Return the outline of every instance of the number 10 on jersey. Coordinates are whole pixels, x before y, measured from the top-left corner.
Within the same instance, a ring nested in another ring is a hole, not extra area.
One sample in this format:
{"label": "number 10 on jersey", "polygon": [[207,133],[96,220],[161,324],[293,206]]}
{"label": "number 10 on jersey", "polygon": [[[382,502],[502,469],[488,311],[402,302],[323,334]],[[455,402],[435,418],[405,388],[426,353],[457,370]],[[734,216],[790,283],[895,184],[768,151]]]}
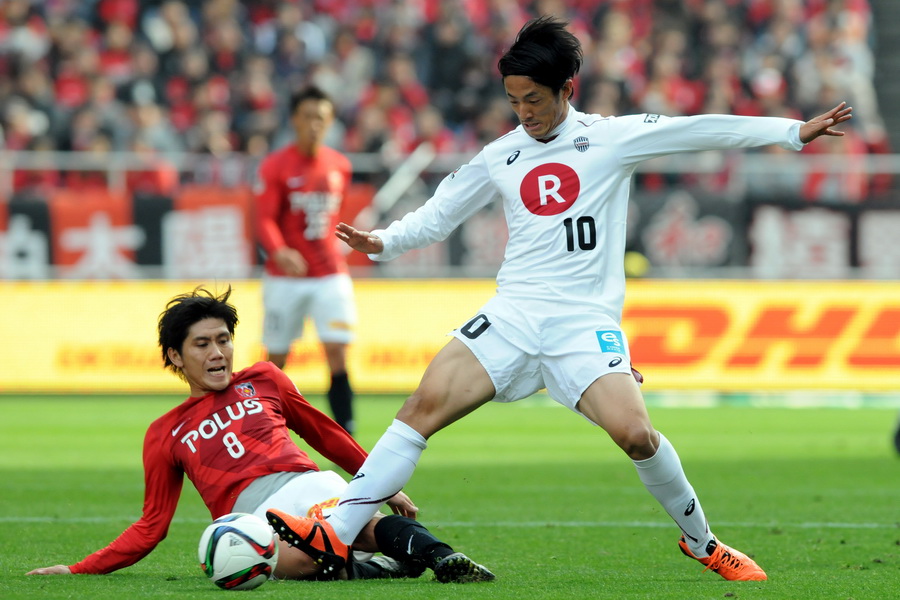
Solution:
{"label": "number 10 on jersey", "polygon": [[575,220],[568,218],[563,221],[566,234],[566,247],[569,252],[574,252],[577,244],[577,248],[581,250],[592,250],[596,247],[597,241],[595,221],[593,217],[589,216],[583,216]]}

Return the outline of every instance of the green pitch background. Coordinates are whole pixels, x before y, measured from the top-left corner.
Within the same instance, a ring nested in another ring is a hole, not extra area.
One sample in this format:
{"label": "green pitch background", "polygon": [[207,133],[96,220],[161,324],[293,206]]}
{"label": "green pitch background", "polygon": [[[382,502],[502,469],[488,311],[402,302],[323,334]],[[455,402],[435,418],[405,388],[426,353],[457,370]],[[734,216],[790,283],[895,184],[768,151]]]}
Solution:
{"label": "green pitch background", "polygon": [[[750,408],[741,400],[715,408],[666,408],[650,400],[653,423],[673,441],[718,537],[755,557],[770,575],[767,582],[727,582],[682,556],[676,546],[679,531],[640,484],[630,462],[600,431],[566,410],[538,397],[510,405],[488,405],[433,438],[407,491],[421,508],[420,519],[457,549],[490,567],[499,578],[492,584],[440,585],[427,575],[417,580],[318,583],[270,582],[248,594],[255,598],[308,598],[385,600],[445,598],[776,599],[882,599],[896,596],[900,587],[900,461],[890,444],[897,408]],[[107,576],[24,577],[31,568],[75,561],[109,542],[140,515],[143,485],[140,454],[143,432],[151,420],[179,401],[179,397],[88,397],[0,396],[0,598],[216,598],[226,594],[206,580],[196,563],[196,543],[210,517],[188,482],[168,538],[141,563]],[[369,449],[390,422],[402,399],[394,397],[359,397],[357,402],[359,441]]]}

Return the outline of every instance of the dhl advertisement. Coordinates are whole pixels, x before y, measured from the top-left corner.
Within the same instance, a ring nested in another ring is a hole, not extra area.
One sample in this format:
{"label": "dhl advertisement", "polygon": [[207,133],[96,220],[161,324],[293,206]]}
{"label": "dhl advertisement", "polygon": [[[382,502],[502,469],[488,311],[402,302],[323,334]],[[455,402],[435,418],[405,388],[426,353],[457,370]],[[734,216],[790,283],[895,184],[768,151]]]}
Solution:
{"label": "dhl advertisement", "polygon": [[[900,385],[900,284],[884,282],[635,281],[629,284],[623,320],[635,367],[644,373],[646,390],[692,390],[744,391],[833,389],[868,391],[895,391]],[[186,392],[186,385],[162,367],[161,353],[156,345],[158,316],[172,296],[190,291],[198,282],[179,281],[53,282],[0,282],[0,334],[5,343],[0,368],[0,393],[48,392]],[[357,392],[406,393],[414,389],[431,358],[447,341],[446,333],[470,319],[495,290],[492,280],[406,280],[356,279],[355,285],[359,317],[356,339],[349,356],[352,379]],[[255,280],[231,281],[240,320],[235,337],[235,369],[242,368],[266,356],[260,342],[262,319],[260,283]],[[320,393],[326,389],[329,375],[311,324],[302,340],[295,345],[286,370],[303,392]],[[210,290],[222,292],[228,284],[203,282]]]}

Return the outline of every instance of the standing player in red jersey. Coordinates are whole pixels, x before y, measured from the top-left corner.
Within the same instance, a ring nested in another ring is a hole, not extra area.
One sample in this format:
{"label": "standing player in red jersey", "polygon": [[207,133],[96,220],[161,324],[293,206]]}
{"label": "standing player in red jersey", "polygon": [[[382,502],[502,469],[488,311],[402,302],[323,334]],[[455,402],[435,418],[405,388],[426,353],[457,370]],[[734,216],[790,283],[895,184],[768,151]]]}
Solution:
{"label": "standing player in red jersey", "polygon": [[[321,506],[334,504],[347,483],[334,471],[323,471],[291,440],[291,429],[314,449],[353,475],[367,457],[365,451],[337,423],[309,404],[282,370],[264,361],[233,373],[233,334],[238,321],[236,309],[227,302],[232,289],[217,297],[201,287],[172,299],[159,319],[159,341],[165,365],[189,384],[191,396],[150,424],[144,439],[145,496],[142,516],[109,545],[72,565],[59,565],[35,569],[28,575],[75,574],[104,574],[132,565],[148,555],[166,536],[187,474],[214,518],[233,512],[253,513],[265,519],[271,509],[285,515],[321,514]],[[386,502],[396,514],[386,516],[379,513],[354,542],[352,549],[385,554],[355,563],[348,547],[313,538],[301,549],[280,540],[275,577],[292,579],[417,577],[429,567],[439,582],[470,582],[472,571],[491,573],[436,538],[414,519],[418,509],[405,494],[399,493]]]}
{"label": "standing player in red jersey", "polygon": [[342,251],[331,233],[339,219],[338,212],[351,180],[351,164],[344,155],[324,145],[324,139],[334,119],[334,104],[319,88],[307,87],[291,98],[291,121],[295,134],[295,142],[270,154],[261,164],[255,189],[257,237],[267,256],[263,281],[264,326],[263,341],[268,351],[268,359],[280,368],[284,368],[292,343],[302,336],[306,317],[313,321],[324,350],[331,376],[328,398],[332,414],[337,422],[352,434],[353,430],[352,391],[346,365],[347,348],[352,339],[356,315],[352,284]]}

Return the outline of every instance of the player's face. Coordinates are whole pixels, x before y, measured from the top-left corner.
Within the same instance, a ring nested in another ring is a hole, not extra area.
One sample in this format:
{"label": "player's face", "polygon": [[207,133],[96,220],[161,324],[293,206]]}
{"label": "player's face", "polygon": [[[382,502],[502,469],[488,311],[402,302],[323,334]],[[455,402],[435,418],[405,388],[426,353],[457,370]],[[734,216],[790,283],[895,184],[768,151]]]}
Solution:
{"label": "player's face", "polygon": [[572,80],[567,81],[558,94],[554,93],[550,87],[537,83],[529,77],[517,75],[510,75],[504,78],[504,84],[508,99],[519,121],[528,135],[536,139],[544,138],[565,119],[568,107],[568,99],[572,91]]}
{"label": "player's face", "polygon": [[292,124],[294,128],[297,145],[306,153],[313,153],[323,142],[328,130],[334,120],[334,109],[330,101],[310,98],[300,103],[292,115]]}
{"label": "player's face", "polygon": [[169,358],[175,366],[180,367],[190,387],[192,396],[197,397],[226,388],[230,384],[232,377],[234,347],[232,337],[224,321],[216,318],[206,318],[191,326],[180,353],[171,347],[168,351]]}

